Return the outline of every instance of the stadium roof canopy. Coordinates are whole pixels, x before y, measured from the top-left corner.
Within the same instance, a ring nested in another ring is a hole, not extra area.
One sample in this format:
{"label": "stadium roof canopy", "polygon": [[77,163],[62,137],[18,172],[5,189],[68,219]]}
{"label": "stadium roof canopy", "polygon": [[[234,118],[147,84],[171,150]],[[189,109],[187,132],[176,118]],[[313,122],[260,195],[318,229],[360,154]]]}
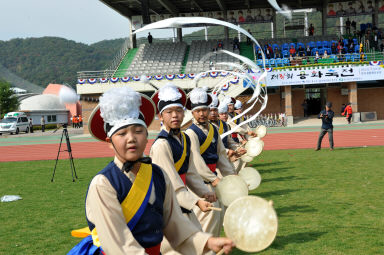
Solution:
{"label": "stadium roof canopy", "polygon": [[[196,12],[222,11],[233,10],[255,9],[260,8],[271,8],[271,5],[265,0],[99,0],[101,1],[122,15],[128,18],[134,16],[143,15],[143,11],[148,4],[149,10],[149,15],[156,14],[160,15],[163,14],[174,14]],[[286,5],[291,9],[312,8],[322,9],[329,1],[307,0],[277,0],[279,6]],[[338,2],[337,0],[331,2]]]}

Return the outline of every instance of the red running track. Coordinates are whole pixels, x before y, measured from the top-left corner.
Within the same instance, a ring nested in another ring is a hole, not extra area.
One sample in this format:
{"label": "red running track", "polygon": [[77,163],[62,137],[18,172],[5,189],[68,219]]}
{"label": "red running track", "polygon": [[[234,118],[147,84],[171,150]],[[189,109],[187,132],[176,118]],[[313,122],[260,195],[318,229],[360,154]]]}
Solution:
{"label": "red running track", "polygon": [[[58,150],[58,144],[42,144],[39,145],[0,146],[0,162],[19,161],[42,160],[52,160],[56,159]],[[293,133],[278,133],[268,134],[263,140],[265,144],[264,150],[296,149],[315,148],[319,132],[295,132]],[[340,147],[382,146],[384,146],[384,129],[343,130],[338,131],[337,128],[334,132],[334,138],[335,148]],[[72,144],[72,152],[74,158],[112,157],[114,155],[108,144],[100,142],[78,142]],[[323,140],[323,148],[329,148],[328,138],[327,134]],[[65,151],[60,153],[60,159],[67,159],[69,154]],[[149,154],[149,150],[154,140],[150,140],[145,151],[146,154]],[[63,144],[62,149],[67,147]]]}

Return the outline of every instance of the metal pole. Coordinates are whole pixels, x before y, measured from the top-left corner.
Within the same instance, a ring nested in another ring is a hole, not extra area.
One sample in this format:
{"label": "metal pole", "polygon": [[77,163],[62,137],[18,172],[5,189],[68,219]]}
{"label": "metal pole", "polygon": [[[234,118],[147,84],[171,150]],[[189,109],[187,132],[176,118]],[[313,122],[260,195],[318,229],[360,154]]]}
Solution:
{"label": "metal pole", "polygon": [[340,31],[341,37],[344,33],[343,28],[343,18],[341,15],[340,20]]}
{"label": "metal pole", "polygon": [[304,36],[308,36],[308,19],[307,12],[304,12],[304,26],[305,24],[304,31]]}

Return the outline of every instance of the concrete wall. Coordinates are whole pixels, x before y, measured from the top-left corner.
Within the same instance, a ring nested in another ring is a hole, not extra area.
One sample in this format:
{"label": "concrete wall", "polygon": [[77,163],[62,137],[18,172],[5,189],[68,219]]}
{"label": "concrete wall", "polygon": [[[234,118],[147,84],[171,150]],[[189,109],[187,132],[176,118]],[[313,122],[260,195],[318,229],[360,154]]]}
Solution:
{"label": "concrete wall", "polygon": [[292,112],[294,117],[302,117],[304,116],[304,112],[302,107],[301,105],[303,102],[305,98],[305,89],[293,89],[292,92]]}
{"label": "concrete wall", "polygon": [[[84,133],[89,133],[88,128],[88,123],[89,117],[94,108],[96,107],[98,103],[93,101],[83,100],[80,101],[80,102],[82,109],[82,114],[84,130]],[[99,98],[99,95],[89,95],[88,98]]]}
{"label": "concrete wall", "polygon": [[337,88],[328,88],[327,91],[327,101],[332,102],[332,108],[335,113],[336,116],[341,116],[341,107],[344,102],[344,104],[348,103],[348,96],[346,95],[341,95],[341,88],[339,87]]}
{"label": "concrete wall", "polygon": [[372,112],[376,111],[377,115],[377,119],[384,119],[384,88],[362,88],[358,89],[358,106],[359,112]]}

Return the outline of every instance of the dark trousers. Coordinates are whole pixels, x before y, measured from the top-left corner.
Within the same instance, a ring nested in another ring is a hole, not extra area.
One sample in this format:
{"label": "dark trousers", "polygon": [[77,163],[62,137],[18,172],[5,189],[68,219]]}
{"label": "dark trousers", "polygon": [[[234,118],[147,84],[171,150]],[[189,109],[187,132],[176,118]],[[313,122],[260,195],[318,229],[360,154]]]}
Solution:
{"label": "dark trousers", "polygon": [[330,147],[331,148],[333,149],[334,145],[333,138],[333,128],[328,129],[324,129],[322,128],[319,136],[317,145],[317,149],[320,149],[321,147],[322,140],[326,133],[328,132],[329,141]]}
{"label": "dark trousers", "polygon": [[347,118],[348,124],[351,124],[351,121],[352,115],[348,115]]}
{"label": "dark trousers", "polygon": [[45,132],[45,125],[43,125],[45,124],[41,125],[42,132]]}

